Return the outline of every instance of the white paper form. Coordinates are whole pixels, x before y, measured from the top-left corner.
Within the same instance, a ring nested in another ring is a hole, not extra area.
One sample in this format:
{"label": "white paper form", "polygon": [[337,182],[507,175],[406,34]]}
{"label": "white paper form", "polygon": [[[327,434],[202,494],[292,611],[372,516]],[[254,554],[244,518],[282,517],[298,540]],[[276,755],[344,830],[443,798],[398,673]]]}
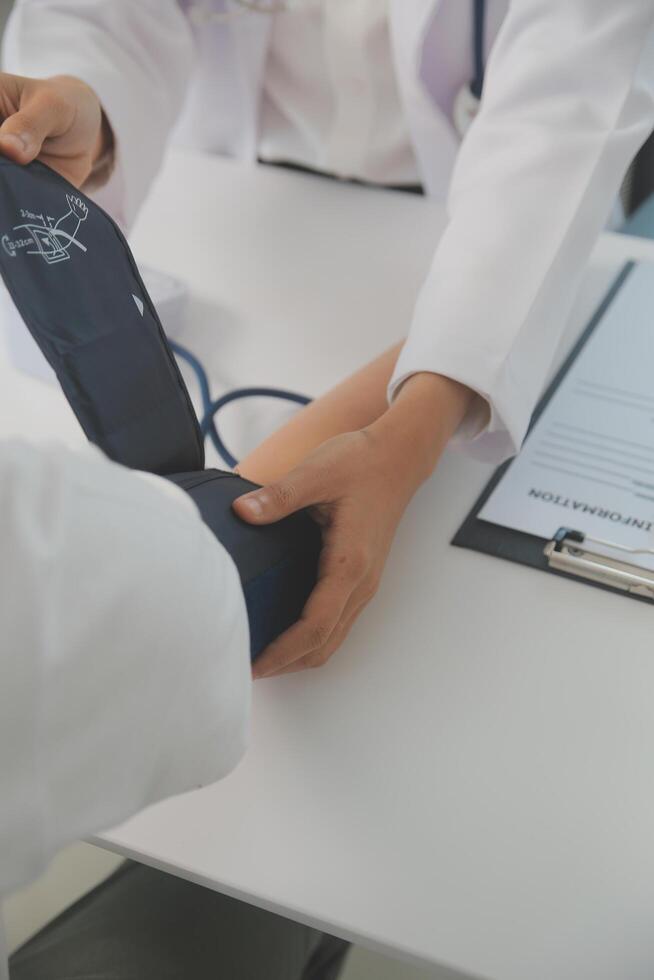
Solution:
{"label": "white paper form", "polygon": [[[654,548],[654,265],[643,264],[633,268],[539,418],[523,447],[477,516],[484,520],[549,539],[563,526],[630,548]],[[632,563],[654,570],[654,555],[637,555]]]}

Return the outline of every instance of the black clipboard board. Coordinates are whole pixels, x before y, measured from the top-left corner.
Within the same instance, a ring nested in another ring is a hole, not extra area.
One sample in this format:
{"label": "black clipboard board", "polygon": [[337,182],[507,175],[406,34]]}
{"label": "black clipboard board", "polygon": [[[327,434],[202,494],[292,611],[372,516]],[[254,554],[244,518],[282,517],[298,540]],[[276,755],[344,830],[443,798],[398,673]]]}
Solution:
{"label": "black clipboard board", "polygon": [[[589,585],[651,603],[654,599],[647,596],[627,592],[622,588],[552,568],[545,552],[547,539],[486,521],[477,516],[496,487],[512,464],[512,459],[504,463],[496,470],[451,541],[454,546],[476,551],[535,568]],[[526,437],[527,440],[547,405],[604,316],[635,266],[633,261],[624,266],[535,408]]]}

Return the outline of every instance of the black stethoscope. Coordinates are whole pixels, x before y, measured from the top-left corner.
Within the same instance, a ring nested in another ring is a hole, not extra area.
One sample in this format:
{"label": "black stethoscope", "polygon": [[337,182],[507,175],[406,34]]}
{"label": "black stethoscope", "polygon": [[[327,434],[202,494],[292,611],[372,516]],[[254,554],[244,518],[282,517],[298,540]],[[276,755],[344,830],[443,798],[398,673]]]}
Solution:
{"label": "black stethoscope", "polygon": [[453,107],[453,120],[458,133],[463,138],[466,134],[472,122],[478,113],[483,89],[485,68],[484,52],[486,0],[472,0],[472,40],[473,76],[469,83],[463,86],[456,95]]}
{"label": "black stethoscope", "polygon": [[485,20],[486,6],[486,0],[473,0],[473,52],[474,74],[470,86],[471,93],[480,101],[482,94],[485,68],[484,53]]}

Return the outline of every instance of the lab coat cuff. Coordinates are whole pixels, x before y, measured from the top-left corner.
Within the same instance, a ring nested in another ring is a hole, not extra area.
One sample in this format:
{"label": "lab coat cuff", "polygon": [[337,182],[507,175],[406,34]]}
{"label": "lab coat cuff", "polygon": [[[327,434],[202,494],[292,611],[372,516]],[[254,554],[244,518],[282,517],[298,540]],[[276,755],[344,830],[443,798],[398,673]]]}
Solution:
{"label": "lab coat cuff", "polygon": [[427,372],[438,374],[465,385],[477,395],[450,442],[451,447],[477,460],[498,465],[518,452],[527,429],[531,412],[533,399],[516,387],[504,365],[495,369],[482,361],[473,351],[458,352],[433,349],[430,353],[413,351],[410,339],[401,353],[388,386],[388,399],[391,404],[405,381],[416,373]]}
{"label": "lab coat cuff", "polygon": [[[94,78],[89,71],[86,77],[80,75],[94,90],[101,104],[103,113],[113,137],[111,164],[107,169],[107,178],[103,183],[97,184],[92,173],[88,186],[81,188],[114,218],[124,231],[130,230],[139,207],[147,191],[147,181],[150,171],[158,170],[158,153],[145,145],[141,133],[135,127],[133,118],[134,112],[127,99],[111,83],[111,79],[106,80],[99,74]],[[150,156],[157,156],[157,161],[150,161]]]}

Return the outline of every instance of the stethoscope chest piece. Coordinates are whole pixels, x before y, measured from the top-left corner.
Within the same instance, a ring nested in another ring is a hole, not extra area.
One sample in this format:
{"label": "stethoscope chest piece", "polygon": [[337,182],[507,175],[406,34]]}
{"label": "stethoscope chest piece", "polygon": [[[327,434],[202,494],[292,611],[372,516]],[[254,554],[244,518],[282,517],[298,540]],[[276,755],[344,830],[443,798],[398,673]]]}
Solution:
{"label": "stethoscope chest piece", "polygon": [[472,91],[469,84],[465,84],[458,91],[455,98],[453,108],[453,121],[459,136],[463,139],[466,135],[480,108],[480,100]]}

